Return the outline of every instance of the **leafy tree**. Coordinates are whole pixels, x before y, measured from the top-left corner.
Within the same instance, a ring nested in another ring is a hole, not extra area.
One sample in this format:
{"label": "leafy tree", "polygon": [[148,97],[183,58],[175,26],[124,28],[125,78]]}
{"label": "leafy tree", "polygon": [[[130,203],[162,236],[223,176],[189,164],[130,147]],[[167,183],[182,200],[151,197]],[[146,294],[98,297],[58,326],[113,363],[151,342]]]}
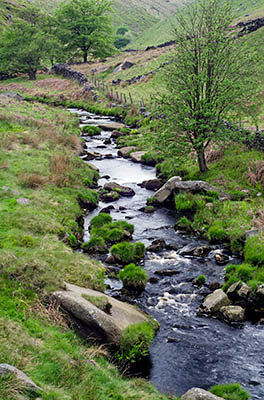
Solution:
{"label": "leafy tree", "polygon": [[54,47],[58,43],[52,34],[47,29],[47,19],[36,7],[27,7],[20,12],[17,17],[2,33],[0,41],[0,70],[4,73],[27,73],[30,79],[36,80],[36,73],[38,69],[49,63],[49,59]]}
{"label": "leafy tree", "polygon": [[84,62],[87,62],[89,53],[93,57],[105,57],[112,54],[114,49],[112,43],[112,30],[110,14],[111,8],[111,3],[107,0],[69,0],[61,4],[56,13],[58,24],[58,36],[65,46],[65,50],[74,56],[81,54]]}
{"label": "leafy tree", "polygon": [[[187,5],[184,10],[177,14],[177,23],[174,29],[175,49],[165,73],[166,93],[157,100],[158,112],[163,114],[168,130],[163,136],[178,154],[195,153],[198,160],[200,171],[204,173],[207,169],[205,150],[211,141],[215,142],[229,139],[230,132],[224,128],[223,120],[227,118],[230,122],[249,93],[249,73],[253,58],[241,44],[234,27],[230,28],[232,20],[231,1],[225,2],[217,0],[199,0],[194,3]],[[252,89],[252,78],[250,83]]]}

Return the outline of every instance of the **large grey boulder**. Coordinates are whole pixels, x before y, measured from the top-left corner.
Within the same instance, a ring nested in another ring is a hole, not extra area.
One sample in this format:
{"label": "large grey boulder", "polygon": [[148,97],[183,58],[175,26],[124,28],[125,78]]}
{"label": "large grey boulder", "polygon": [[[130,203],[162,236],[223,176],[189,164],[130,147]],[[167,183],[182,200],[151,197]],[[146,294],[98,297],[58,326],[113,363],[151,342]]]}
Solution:
{"label": "large grey boulder", "polygon": [[223,398],[217,396],[203,389],[199,388],[193,388],[189,390],[181,397],[181,400],[223,400]]}
{"label": "large grey boulder", "polygon": [[229,306],[224,306],[220,308],[220,312],[227,321],[232,322],[243,322],[245,319],[245,311],[241,306],[237,306],[231,305]]}
{"label": "large grey boulder", "polygon": [[163,203],[172,193],[176,184],[182,181],[182,178],[178,176],[174,176],[165,183],[152,197],[151,195],[151,200],[157,203]]}
{"label": "large grey boulder", "polygon": [[[130,325],[148,321],[148,317],[131,305],[117,300],[100,292],[91,289],[87,289],[74,285],[66,283],[66,290],[55,292],[53,295],[55,299],[61,306],[65,310],[71,315],[82,322],[82,323],[87,329],[87,337],[92,336],[101,340],[108,344],[119,345],[121,332]],[[84,296],[105,297],[111,306],[111,313],[109,314],[101,310],[85,298]]]}
{"label": "large grey boulder", "polygon": [[15,367],[8,364],[0,364],[0,377],[5,376],[3,375],[11,374],[15,375],[16,379],[21,382],[22,385],[33,391],[42,391],[42,389],[38,386],[23,372]]}
{"label": "large grey boulder", "polygon": [[214,191],[218,192],[221,199],[224,200],[230,198],[226,193],[215,187],[210,185],[203,181],[182,181],[181,177],[175,176],[177,177],[173,177],[161,187],[161,188],[150,198],[158,203],[162,203],[173,193],[181,191],[186,191],[194,194],[203,192],[202,193],[210,191]]}
{"label": "large grey boulder", "polygon": [[203,302],[201,308],[204,313],[211,314],[215,314],[224,306],[228,306],[232,303],[231,302],[225,292],[221,289],[217,289],[212,293],[207,296]]}

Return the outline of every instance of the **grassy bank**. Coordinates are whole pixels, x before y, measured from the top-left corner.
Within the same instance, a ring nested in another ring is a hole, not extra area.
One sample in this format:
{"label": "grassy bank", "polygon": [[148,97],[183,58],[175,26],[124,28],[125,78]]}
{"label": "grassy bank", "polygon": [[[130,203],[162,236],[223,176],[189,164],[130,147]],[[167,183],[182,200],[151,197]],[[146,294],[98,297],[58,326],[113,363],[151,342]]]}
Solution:
{"label": "grassy bank", "polygon": [[[96,202],[98,198],[92,188],[98,175],[79,159],[78,155],[81,150],[80,132],[76,118],[59,108],[53,108],[43,104],[18,101],[0,95],[0,272],[0,340],[1,362],[10,364],[22,370],[44,390],[37,395],[44,400],[89,399],[93,400],[124,399],[152,400],[169,398],[160,394],[145,380],[124,378],[110,362],[110,357],[105,349],[82,341],[69,327],[64,317],[54,304],[45,302],[53,290],[63,288],[66,281],[99,290],[103,289],[104,268],[96,261],[72,250],[82,237],[82,211],[80,204],[84,198]],[[9,400],[34,398],[12,375],[0,377],[0,397]]]}

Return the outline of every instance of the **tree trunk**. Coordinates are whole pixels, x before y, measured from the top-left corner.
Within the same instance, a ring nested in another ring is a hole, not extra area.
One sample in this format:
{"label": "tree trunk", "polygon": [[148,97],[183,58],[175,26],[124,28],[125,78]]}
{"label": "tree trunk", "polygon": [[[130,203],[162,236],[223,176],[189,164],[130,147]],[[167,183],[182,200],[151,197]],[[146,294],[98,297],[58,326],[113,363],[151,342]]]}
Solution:
{"label": "tree trunk", "polygon": [[83,51],[83,59],[84,63],[87,63],[88,56],[88,52],[87,51]]}
{"label": "tree trunk", "polygon": [[36,70],[29,70],[28,73],[30,81],[31,80],[36,80]]}
{"label": "tree trunk", "polygon": [[202,150],[197,151],[198,162],[199,166],[200,172],[203,172],[201,173],[208,171],[208,167],[207,166],[205,157],[204,148],[200,149]]}

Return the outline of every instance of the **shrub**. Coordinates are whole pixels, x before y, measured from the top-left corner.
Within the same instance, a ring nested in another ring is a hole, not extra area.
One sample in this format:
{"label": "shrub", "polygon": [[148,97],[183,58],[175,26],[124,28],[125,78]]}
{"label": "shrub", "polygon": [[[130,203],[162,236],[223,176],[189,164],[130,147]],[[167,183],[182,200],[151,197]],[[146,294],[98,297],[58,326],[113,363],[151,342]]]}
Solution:
{"label": "shrub", "polygon": [[140,323],[128,326],[121,335],[120,344],[120,350],[117,354],[117,357],[120,361],[124,360],[130,363],[136,363],[149,356],[149,347],[152,340],[154,336],[154,331],[151,325],[146,322]]}
{"label": "shrub", "polygon": [[227,400],[249,400],[251,397],[248,392],[241,387],[242,386],[237,383],[232,383],[234,384],[219,385],[213,386],[210,390],[211,393],[215,394],[215,395]]}
{"label": "shrub", "polygon": [[147,280],[147,275],[146,271],[142,268],[137,266],[133,263],[131,263],[119,272],[118,277],[122,281],[125,288],[130,288],[134,290],[143,290],[145,287]]}
{"label": "shrub", "polygon": [[137,242],[139,243],[133,243],[124,242],[113,245],[110,250],[111,253],[114,257],[116,261],[120,263],[125,265],[134,262],[138,261],[144,257],[145,251],[145,247],[143,243]]}
{"label": "shrub", "polygon": [[180,211],[194,211],[197,209],[201,208],[205,205],[205,201],[199,196],[190,194],[192,193],[181,193],[175,196],[175,208]]}
{"label": "shrub", "polygon": [[82,247],[83,251],[89,253],[107,253],[108,251],[105,241],[102,237],[93,236],[88,242],[83,244]]}
{"label": "shrub", "polygon": [[34,247],[35,241],[33,237],[29,235],[26,235],[22,236],[19,240],[19,244],[21,247],[25,247],[29,248]]}
{"label": "shrub", "polygon": [[82,133],[85,133],[89,135],[87,136],[93,136],[102,134],[101,133],[101,128],[97,127],[99,126],[94,126],[86,125],[88,126],[83,126],[82,129]]}
{"label": "shrub", "polygon": [[101,213],[91,219],[90,223],[90,227],[102,227],[104,225],[112,222],[112,218],[109,214],[103,213]]}
{"label": "shrub", "polygon": [[211,242],[219,241],[223,241],[227,239],[228,237],[228,235],[226,231],[223,227],[221,221],[215,221],[211,226],[208,231],[208,238],[210,241]]}
{"label": "shrub", "polygon": [[94,296],[83,294],[82,293],[82,297],[86,299],[86,300],[90,302],[98,308],[103,311],[109,314],[110,314],[112,306],[112,305],[108,300],[106,296]]}
{"label": "shrub", "polygon": [[264,266],[264,236],[259,235],[255,235],[257,236],[249,237],[246,241],[246,243],[244,253],[245,261],[249,263],[251,263],[255,265],[260,265]]}

